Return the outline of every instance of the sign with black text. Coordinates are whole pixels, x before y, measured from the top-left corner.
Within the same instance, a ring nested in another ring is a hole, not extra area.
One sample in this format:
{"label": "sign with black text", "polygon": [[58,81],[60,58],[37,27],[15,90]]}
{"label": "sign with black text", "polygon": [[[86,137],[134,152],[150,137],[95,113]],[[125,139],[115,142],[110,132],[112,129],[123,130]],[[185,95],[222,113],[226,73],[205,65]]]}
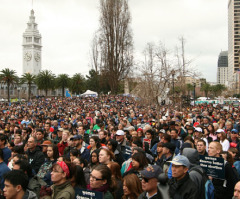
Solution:
{"label": "sign with black text", "polygon": [[101,192],[94,191],[83,189],[78,189],[80,190],[75,190],[76,197],[74,198],[79,199],[103,199],[103,193]]}
{"label": "sign with black text", "polygon": [[222,158],[206,156],[200,155],[200,166],[204,169],[208,176],[210,176],[214,178],[223,179],[225,179],[225,170],[224,159]]}

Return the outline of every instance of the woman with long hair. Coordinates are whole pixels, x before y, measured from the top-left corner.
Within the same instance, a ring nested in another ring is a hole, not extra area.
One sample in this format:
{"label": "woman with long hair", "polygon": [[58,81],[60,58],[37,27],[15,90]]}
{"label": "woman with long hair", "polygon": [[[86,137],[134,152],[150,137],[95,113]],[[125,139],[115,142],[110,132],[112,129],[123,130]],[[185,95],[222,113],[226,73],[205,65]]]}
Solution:
{"label": "woman with long hair", "polygon": [[[47,147],[47,158],[43,165],[42,164],[37,174],[38,177],[43,179],[50,171],[50,170],[52,166],[57,160],[59,156],[59,153],[57,145],[53,144],[52,144]],[[49,176],[50,178],[50,175]]]}
{"label": "woman with long hair", "polygon": [[138,198],[139,195],[143,192],[142,187],[141,181],[139,179],[135,174],[130,174],[126,176],[123,179],[123,187],[124,197],[123,195],[122,199],[134,199]]}
{"label": "woman with long hair", "polygon": [[213,141],[213,139],[210,135],[210,131],[209,131],[208,127],[203,127],[203,137],[205,137],[207,139],[208,143],[209,143]]}
{"label": "woman with long hair", "polygon": [[157,156],[155,158],[155,162],[161,161],[160,160],[163,154],[163,143],[161,142],[160,141],[157,145]]}
{"label": "woman with long hair", "polygon": [[90,162],[88,166],[90,169],[91,172],[98,164],[99,166],[99,150],[98,149],[94,151],[93,151],[90,156]]}
{"label": "woman with long hair", "polygon": [[148,166],[148,162],[145,154],[140,152],[136,153],[132,156],[132,168],[128,171],[123,174],[123,177],[125,177],[125,176],[133,173],[137,175],[141,181],[142,179],[140,172],[141,171],[146,167]]}
{"label": "woman with long hair", "polygon": [[115,184],[113,181],[111,171],[106,165],[100,164],[94,168],[90,175],[90,184],[88,187],[89,191],[90,190],[101,192],[104,194],[104,199],[114,199],[112,193],[114,193],[114,189],[113,185]]}
{"label": "woman with long hair", "polygon": [[88,149],[90,150],[90,154],[95,150],[100,148],[101,146],[100,140],[98,136],[92,136],[89,141],[89,145]]}
{"label": "woman with long hair", "polygon": [[215,132],[215,128],[214,128],[213,124],[209,124],[209,126],[207,127],[209,131],[209,137],[211,137],[213,141],[217,140],[217,136]]}
{"label": "woman with long hair", "polygon": [[73,162],[76,166],[81,166],[83,170],[86,183],[89,184],[90,170],[88,166],[88,163],[86,159],[82,158],[78,158],[80,157],[76,158]]}
{"label": "woman with long hair", "polygon": [[217,132],[217,136],[219,140],[221,145],[222,145],[222,150],[224,151],[228,151],[229,147],[230,149],[230,144],[227,138],[227,136],[225,132],[223,131],[221,132]]}
{"label": "woman with long hair", "polygon": [[80,191],[80,189],[86,189],[87,184],[86,183],[83,169],[82,167],[78,165],[74,165],[74,167],[72,164],[71,168],[72,176],[71,180],[71,184],[74,189],[75,193],[75,199],[77,195],[77,192]]}
{"label": "woman with long hair", "polygon": [[116,162],[110,162],[107,166],[111,169],[112,177],[113,178],[115,183],[114,188],[115,186],[115,190],[114,194],[116,199],[121,199],[123,195],[123,186],[121,173],[120,169],[121,169],[120,165]]}

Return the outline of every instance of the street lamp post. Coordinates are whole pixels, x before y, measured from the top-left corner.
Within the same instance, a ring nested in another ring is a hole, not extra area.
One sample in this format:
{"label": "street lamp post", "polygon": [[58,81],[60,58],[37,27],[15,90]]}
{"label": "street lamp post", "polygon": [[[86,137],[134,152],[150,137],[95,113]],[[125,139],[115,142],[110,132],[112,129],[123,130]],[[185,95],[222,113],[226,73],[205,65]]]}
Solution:
{"label": "street lamp post", "polygon": [[194,89],[193,95],[194,99],[194,107],[195,105],[195,93],[196,83],[194,81],[193,85]]}
{"label": "street lamp post", "polygon": [[172,87],[173,91],[173,105],[175,108],[175,94],[174,81],[175,71],[173,70],[171,71],[172,77],[172,85],[173,89]]}

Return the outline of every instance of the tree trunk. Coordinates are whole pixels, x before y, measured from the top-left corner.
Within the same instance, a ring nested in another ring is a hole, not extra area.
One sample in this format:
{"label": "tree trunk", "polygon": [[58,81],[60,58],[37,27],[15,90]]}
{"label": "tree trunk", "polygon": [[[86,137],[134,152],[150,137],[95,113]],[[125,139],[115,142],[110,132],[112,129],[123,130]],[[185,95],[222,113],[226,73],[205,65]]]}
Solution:
{"label": "tree trunk", "polygon": [[27,85],[29,86],[28,89],[28,103],[30,101],[31,91],[31,84]]}
{"label": "tree trunk", "polygon": [[8,102],[10,102],[10,83],[8,81],[7,86],[7,92],[8,98]]}
{"label": "tree trunk", "polygon": [[62,88],[62,98],[64,98],[64,92],[65,88],[63,86]]}
{"label": "tree trunk", "polygon": [[48,91],[48,89],[46,89],[45,92],[46,93],[46,97],[47,97]]}

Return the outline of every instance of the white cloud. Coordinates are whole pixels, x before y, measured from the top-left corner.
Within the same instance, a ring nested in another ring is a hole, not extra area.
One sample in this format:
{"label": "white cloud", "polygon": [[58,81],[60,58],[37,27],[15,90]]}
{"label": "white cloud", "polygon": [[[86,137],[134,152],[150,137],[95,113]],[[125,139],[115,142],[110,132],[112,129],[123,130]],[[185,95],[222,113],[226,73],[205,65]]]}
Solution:
{"label": "white cloud", "polygon": [[[177,45],[179,36],[183,35],[187,39],[186,48],[186,54],[189,59],[195,59],[194,63],[206,78],[210,81],[216,81],[217,62],[218,56],[221,50],[227,50],[227,0],[222,0],[130,0],[129,5],[132,17],[132,28],[134,37],[135,53],[139,56],[148,42],[156,42],[161,41],[165,43],[168,48],[173,49]],[[93,0],[35,0],[33,6],[39,30],[42,35],[43,46],[42,69],[51,69],[55,74],[64,73],[72,74],[79,72],[86,74],[89,69],[89,53],[91,41],[94,33],[98,29],[99,15],[99,1]],[[22,70],[22,35],[25,30],[30,13],[31,7],[31,0],[1,0],[0,13],[0,69],[8,67],[14,69],[21,75]]]}

